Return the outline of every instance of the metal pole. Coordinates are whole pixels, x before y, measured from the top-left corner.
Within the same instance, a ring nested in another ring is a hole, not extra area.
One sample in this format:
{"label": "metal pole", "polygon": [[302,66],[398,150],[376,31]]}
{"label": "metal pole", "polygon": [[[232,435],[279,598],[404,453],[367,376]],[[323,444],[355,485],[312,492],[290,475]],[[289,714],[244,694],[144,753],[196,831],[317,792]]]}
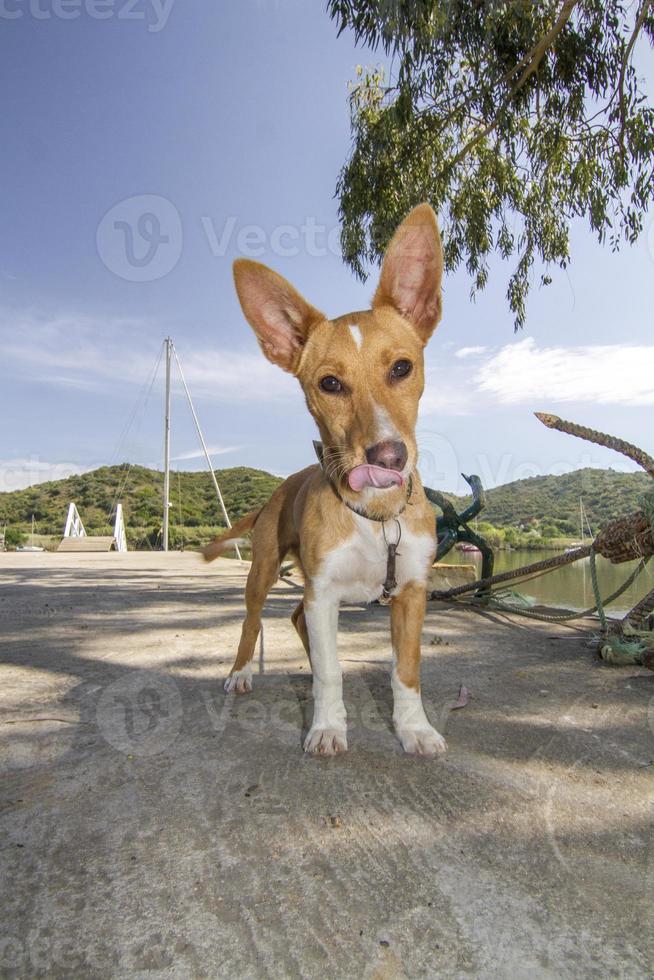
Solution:
{"label": "metal pole", "polygon": [[[176,361],[179,373],[187,398],[204,454],[217,494],[224,518],[228,528],[232,527],[220,488],[216,478],[212,463],[194,407],[183,373],[177,351],[173,346]],[[237,543],[235,541],[234,548],[239,560],[243,560]]]}
{"label": "metal pole", "polygon": [[169,543],[170,475],[170,433],[171,411],[171,364],[173,345],[172,339],[169,337],[165,339],[166,363],[165,410],[164,445],[164,478],[163,501],[163,521],[162,544],[163,550],[167,552]]}

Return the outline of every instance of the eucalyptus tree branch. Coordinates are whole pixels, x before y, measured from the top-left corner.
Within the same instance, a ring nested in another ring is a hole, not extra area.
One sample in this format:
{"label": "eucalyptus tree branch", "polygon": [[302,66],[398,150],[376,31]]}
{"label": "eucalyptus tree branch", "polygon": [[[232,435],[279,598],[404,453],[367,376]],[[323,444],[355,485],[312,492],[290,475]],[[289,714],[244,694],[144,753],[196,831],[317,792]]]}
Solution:
{"label": "eucalyptus tree branch", "polygon": [[643,0],[642,5],[637,18],[623,57],[620,69],[618,84],[617,89],[619,100],[620,126],[619,140],[621,147],[624,143],[624,133],[626,125],[626,116],[625,107],[624,88],[626,73],[633,49],[641,29],[651,6],[652,0]]}
{"label": "eucalyptus tree branch", "polygon": [[[448,169],[452,169],[478,144],[495,130],[499,124],[502,113],[538,68],[545,54],[561,32],[568,21],[579,0],[565,0],[554,25],[547,34],[542,37],[529,54],[508,73],[508,78],[515,74],[521,65],[526,62],[524,69],[519,79],[502,102],[492,121],[480,132],[467,142],[464,146],[447,165]],[[644,1],[649,4],[650,0]]]}
{"label": "eucalyptus tree branch", "polygon": [[[654,203],[654,104],[647,98],[646,83],[633,68],[636,48],[646,34],[654,41],[654,0],[547,0],[540,4],[495,4],[482,0],[461,4],[445,0],[421,0],[420,4],[387,0],[326,0],[333,19],[374,48],[380,41],[401,60],[401,72],[389,82],[375,75],[352,108],[353,147],[338,179],[344,257],[360,277],[365,279],[365,261],[380,259],[387,229],[420,200],[427,199],[442,215],[447,232],[445,258],[448,272],[464,263],[477,291],[485,287],[490,252],[519,260],[508,282],[507,299],[517,326],[524,325],[532,262],[566,265],[570,258],[570,222],[585,215],[592,235],[618,249],[622,240],[632,245],[642,230],[644,216]],[[522,234],[506,225],[508,211],[521,221]]]}

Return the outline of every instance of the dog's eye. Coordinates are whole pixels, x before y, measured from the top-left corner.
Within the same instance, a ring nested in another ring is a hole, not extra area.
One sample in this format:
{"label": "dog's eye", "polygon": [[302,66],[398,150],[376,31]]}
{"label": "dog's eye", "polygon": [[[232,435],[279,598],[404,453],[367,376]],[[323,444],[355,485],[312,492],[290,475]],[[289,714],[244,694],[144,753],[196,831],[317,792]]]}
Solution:
{"label": "dog's eye", "polygon": [[343,391],[343,384],[334,376],[325,376],[320,382],[320,387],[324,392],[331,393],[338,393]]}
{"label": "dog's eye", "polygon": [[409,360],[403,359],[398,361],[391,367],[390,376],[391,381],[398,380],[408,376],[411,373],[413,365]]}

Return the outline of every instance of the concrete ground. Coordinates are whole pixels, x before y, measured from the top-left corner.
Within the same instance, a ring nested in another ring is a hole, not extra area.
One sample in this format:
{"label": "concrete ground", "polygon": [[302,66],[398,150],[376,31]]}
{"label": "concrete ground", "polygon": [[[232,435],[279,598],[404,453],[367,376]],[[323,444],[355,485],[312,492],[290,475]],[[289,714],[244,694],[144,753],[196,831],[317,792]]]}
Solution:
{"label": "concrete ground", "polygon": [[[332,759],[306,757],[300,746],[311,712],[310,673],[289,619],[298,588],[280,582],[268,600],[265,623],[263,669],[250,696],[224,696],[220,684],[233,659],[242,614],[244,571],[226,559],[206,568],[195,555],[91,555],[9,554],[0,556],[1,871],[0,968],[1,977],[415,978],[420,977],[652,977],[654,674],[639,668],[611,668],[597,662],[582,632],[432,604],[425,625],[423,687],[428,714],[449,740],[444,762],[404,757],[390,727],[388,609],[353,607],[343,610],[340,640],[349,721],[349,753]],[[468,706],[452,711],[461,682],[471,691]]]}

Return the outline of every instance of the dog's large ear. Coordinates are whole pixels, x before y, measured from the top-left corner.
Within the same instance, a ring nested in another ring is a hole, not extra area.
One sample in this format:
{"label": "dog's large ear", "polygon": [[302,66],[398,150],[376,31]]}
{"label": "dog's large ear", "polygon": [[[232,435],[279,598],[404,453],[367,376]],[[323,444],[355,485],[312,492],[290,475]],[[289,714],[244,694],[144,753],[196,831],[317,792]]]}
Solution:
{"label": "dog's large ear", "polygon": [[429,204],[421,204],[412,210],[396,231],[386,251],[379,283],[373,301],[373,308],[391,306],[411,321],[422,342],[426,344],[441,317],[441,285],[443,266],[443,254],[440,236],[435,214]]}
{"label": "dog's large ear", "polygon": [[326,317],[307,302],[288,281],[263,264],[248,259],[236,259],[233,268],[236,290],[245,316],[253,329],[263,352],[268,359],[290,373],[295,373],[301,352],[311,327]]}

